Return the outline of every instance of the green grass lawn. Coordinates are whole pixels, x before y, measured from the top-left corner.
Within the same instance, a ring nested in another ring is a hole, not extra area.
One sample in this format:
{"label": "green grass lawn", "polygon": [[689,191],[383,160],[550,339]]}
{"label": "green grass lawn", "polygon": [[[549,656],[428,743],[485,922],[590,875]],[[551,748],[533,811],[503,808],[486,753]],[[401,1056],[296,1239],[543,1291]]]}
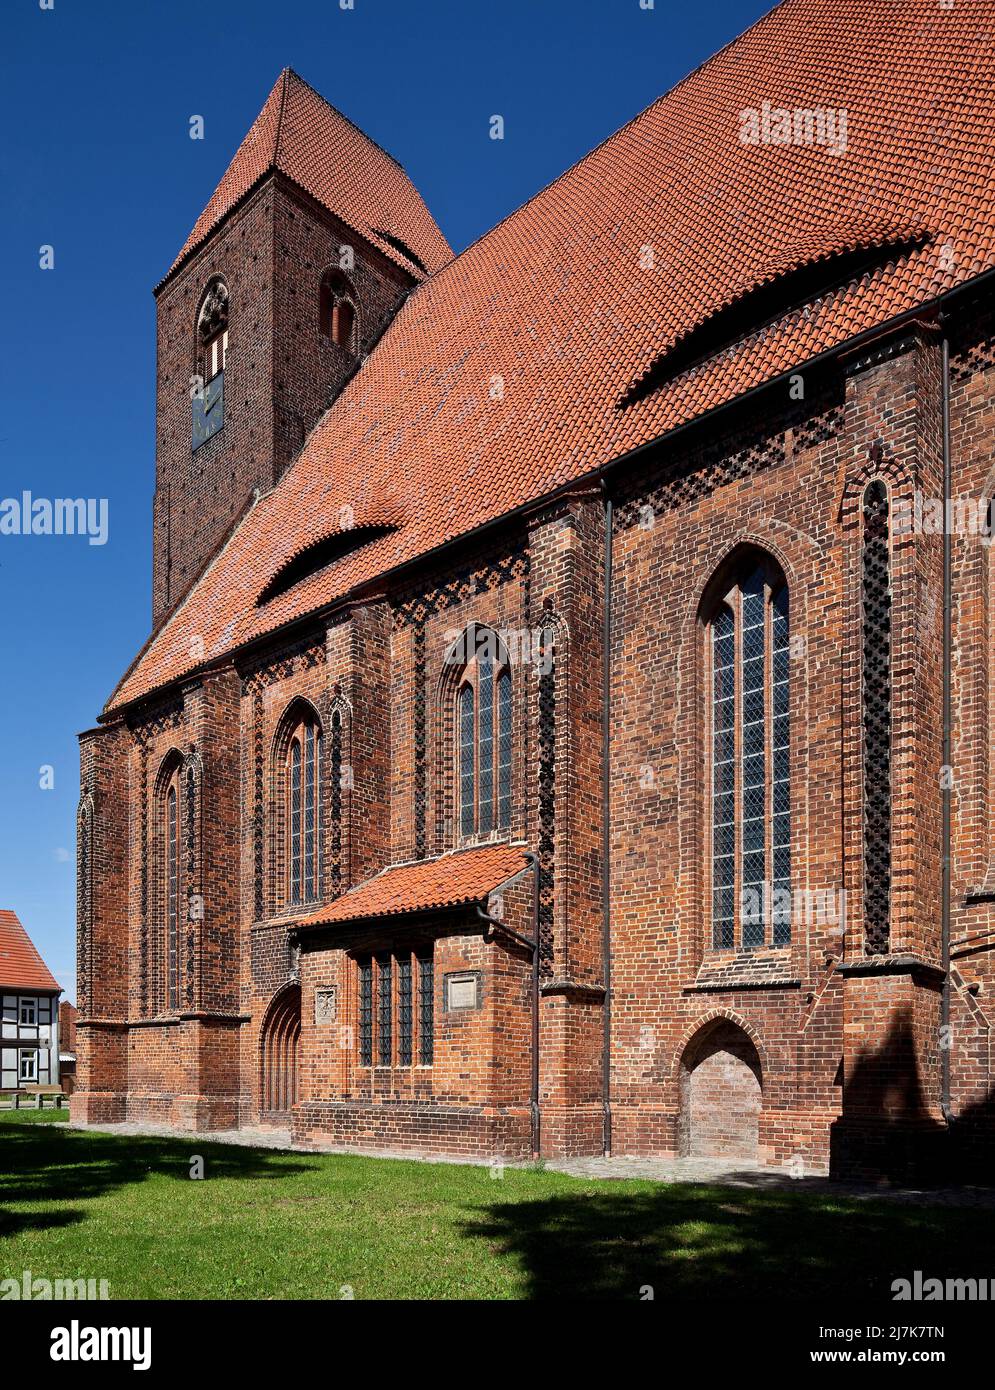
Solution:
{"label": "green grass lawn", "polygon": [[[346,1285],[361,1299],[584,1297],[639,1298],[642,1285],[663,1298],[889,1296],[890,1282],[919,1268],[934,1277],[993,1276],[993,1210],[934,1207],[789,1191],[583,1180],[546,1171],[508,1169],[496,1180],[486,1168],[326,1155],[292,1154],[214,1145],[195,1135],[183,1140],[119,1137],[67,1129],[63,1113],[0,1112],[0,1277],[106,1278],[112,1298],[340,1298]],[[206,1161],[203,1181],[189,1178],[191,1157],[199,1153]]]}

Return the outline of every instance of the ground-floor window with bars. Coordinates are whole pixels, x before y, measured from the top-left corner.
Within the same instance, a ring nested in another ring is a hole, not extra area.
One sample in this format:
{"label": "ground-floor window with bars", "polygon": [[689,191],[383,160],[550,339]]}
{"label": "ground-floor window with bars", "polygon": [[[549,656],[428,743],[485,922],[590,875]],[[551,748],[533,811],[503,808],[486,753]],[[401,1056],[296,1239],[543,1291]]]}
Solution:
{"label": "ground-floor window with bars", "polygon": [[428,949],[374,952],[358,958],[358,1047],[360,1066],[394,1066],[431,1065],[434,1058],[434,975],[432,951]]}

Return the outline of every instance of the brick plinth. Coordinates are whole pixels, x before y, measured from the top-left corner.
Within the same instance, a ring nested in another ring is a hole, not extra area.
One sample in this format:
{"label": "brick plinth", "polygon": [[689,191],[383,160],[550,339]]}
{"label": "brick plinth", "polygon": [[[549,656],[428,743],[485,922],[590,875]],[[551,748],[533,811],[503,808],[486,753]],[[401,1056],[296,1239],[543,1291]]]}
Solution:
{"label": "brick plinth", "polygon": [[389,1147],[472,1157],[520,1160],[531,1156],[530,1117],[527,1109],[441,1106],[400,1103],[311,1102],[296,1107],[292,1114],[292,1138],[298,1144],[322,1143],[360,1147]]}
{"label": "brick plinth", "polygon": [[128,1096],[126,1092],[99,1092],[75,1090],[70,1098],[70,1119],[74,1123],[102,1124],[123,1122],[127,1117]]}

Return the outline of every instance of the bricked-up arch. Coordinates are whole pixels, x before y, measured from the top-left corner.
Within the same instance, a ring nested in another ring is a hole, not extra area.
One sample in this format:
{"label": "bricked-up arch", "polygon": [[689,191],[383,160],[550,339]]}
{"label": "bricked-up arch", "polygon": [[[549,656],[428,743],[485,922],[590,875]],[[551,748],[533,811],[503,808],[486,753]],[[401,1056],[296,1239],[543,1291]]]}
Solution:
{"label": "bricked-up arch", "polygon": [[92,954],[94,851],[94,803],[92,795],[85,790],[80,797],[77,813],[77,1007],[82,1016],[88,1012],[91,982]]}
{"label": "bricked-up arch", "polygon": [[297,1101],[298,1056],[301,1027],[301,992],[298,984],[290,984],[280,991],[271,1003],[264,1018],[260,1036],[260,1110],[263,1118],[286,1114]]}
{"label": "bricked-up arch", "polygon": [[329,828],[328,867],[331,896],[337,897],[351,881],[350,859],[351,839],[349,832],[349,796],[352,783],[351,760],[349,745],[351,734],[351,706],[337,689],[329,713],[329,752],[327,761],[329,788]]}
{"label": "bricked-up arch", "polygon": [[201,934],[205,918],[202,870],[203,763],[199,753],[192,746],[184,757],[181,773],[182,797],[182,856],[184,879],[182,898],[185,918],[185,937],[181,959],[181,999],[187,1009],[197,1008],[200,1002]]}
{"label": "bricked-up arch", "polygon": [[154,895],[151,916],[153,928],[149,939],[150,957],[148,972],[150,987],[149,1003],[152,1014],[177,1011],[181,1005],[180,982],[184,924],[187,916],[184,886],[186,880],[183,857],[183,810],[184,806],[183,755],[174,748],[162,759],[153,786],[151,807],[154,875]]}
{"label": "bricked-up arch", "polygon": [[883,480],[874,478],[865,489],[863,500],[862,590],[863,814],[863,905],[865,954],[886,954],[890,948],[891,865],[891,823],[892,705],[891,672],[892,622],[889,491]]}
{"label": "bricked-up arch", "polygon": [[729,1017],[719,1015],[704,1023],[685,1046],[679,1062],[680,1105],[678,1135],[679,1151],[682,1156],[727,1158],[755,1162],[759,1159],[759,1121],[763,1095],[763,1068],[758,1050],[745,1028]]}

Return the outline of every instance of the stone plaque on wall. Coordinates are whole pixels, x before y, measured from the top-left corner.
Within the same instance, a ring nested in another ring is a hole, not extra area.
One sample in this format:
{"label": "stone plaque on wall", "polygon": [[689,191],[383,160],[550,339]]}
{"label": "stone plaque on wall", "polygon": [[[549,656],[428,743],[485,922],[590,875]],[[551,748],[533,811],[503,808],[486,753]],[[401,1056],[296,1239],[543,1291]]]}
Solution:
{"label": "stone plaque on wall", "polygon": [[477,1008],[479,1003],[479,974],[466,972],[446,976],[446,991],[445,996],[446,1010],[453,1011]]}
{"label": "stone plaque on wall", "polygon": [[317,987],[315,994],[315,1022],[316,1026],[326,1025],[334,1022],[336,1018],[336,986]]}

